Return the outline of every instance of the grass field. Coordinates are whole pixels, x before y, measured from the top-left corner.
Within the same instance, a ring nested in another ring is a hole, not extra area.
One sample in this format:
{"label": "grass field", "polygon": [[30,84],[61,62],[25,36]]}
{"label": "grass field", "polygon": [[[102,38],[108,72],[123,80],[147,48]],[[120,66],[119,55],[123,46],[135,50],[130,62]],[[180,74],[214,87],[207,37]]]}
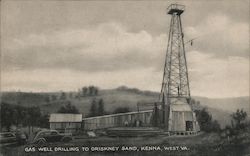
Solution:
{"label": "grass field", "polygon": [[[34,145],[23,146],[17,147],[6,147],[2,148],[1,153],[4,156],[56,156],[81,156],[93,155],[102,156],[100,155],[109,156],[152,156],[167,156],[165,155],[173,156],[177,155],[178,156],[241,156],[245,155],[246,156],[250,154],[250,143],[249,139],[237,143],[229,142],[225,139],[221,139],[218,134],[214,133],[201,133],[196,136],[174,136],[169,137],[165,136],[143,137],[123,138],[100,137],[89,139],[75,139],[73,142],[61,144],[63,143],[50,144],[44,146],[53,148],[57,147],[62,147],[66,148],[71,147],[79,148],[78,152],[58,152],[53,151],[49,152],[25,152],[25,147],[33,147]],[[115,151],[96,151],[97,147],[114,147],[119,147],[119,150]],[[82,147],[89,147],[89,151],[82,151]],[[93,151],[90,151],[92,147]],[[125,150],[130,148],[130,150]]]}

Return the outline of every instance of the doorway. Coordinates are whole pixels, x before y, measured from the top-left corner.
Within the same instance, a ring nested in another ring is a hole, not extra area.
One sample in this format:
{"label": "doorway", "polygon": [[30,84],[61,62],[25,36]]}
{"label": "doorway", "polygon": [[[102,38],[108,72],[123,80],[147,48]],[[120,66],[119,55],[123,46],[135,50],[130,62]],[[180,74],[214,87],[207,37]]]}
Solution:
{"label": "doorway", "polygon": [[186,121],[186,131],[193,131],[193,122],[191,121]]}

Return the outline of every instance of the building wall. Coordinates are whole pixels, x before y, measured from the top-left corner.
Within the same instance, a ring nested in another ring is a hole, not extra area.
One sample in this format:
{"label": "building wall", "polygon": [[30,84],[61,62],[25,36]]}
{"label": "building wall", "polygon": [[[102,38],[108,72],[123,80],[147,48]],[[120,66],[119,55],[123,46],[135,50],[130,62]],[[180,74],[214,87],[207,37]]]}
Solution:
{"label": "building wall", "polygon": [[81,129],[81,122],[50,122],[50,129],[54,129],[59,131],[60,132],[74,133]]}
{"label": "building wall", "polygon": [[82,126],[84,130],[91,130],[107,128],[114,127],[130,126],[134,126],[136,125],[136,121],[138,121],[140,122],[140,126],[151,126],[152,111],[147,111],[145,112],[138,112],[126,113],[110,115],[101,116],[88,118],[83,119]]}
{"label": "building wall", "polygon": [[[171,113],[170,111],[169,126],[169,131],[181,132],[186,131],[196,131],[196,132],[200,130],[199,127],[198,122],[196,120],[195,113],[194,113],[191,111],[172,111]],[[192,129],[187,129],[186,121],[187,122],[191,122],[192,126],[191,125]]]}

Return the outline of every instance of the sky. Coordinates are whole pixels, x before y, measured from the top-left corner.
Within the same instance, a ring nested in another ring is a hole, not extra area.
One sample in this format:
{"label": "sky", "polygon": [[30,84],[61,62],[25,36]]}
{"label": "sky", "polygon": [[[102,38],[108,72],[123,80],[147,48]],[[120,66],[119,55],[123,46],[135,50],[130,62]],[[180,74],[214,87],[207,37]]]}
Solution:
{"label": "sky", "polygon": [[181,15],[185,41],[195,38],[193,46],[186,44],[186,51],[190,83],[191,95],[215,98],[249,96],[249,24],[250,2],[246,0],[224,0],[200,1],[196,0],[182,1],[104,1],[50,0],[43,1],[37,0],[32,1],[28,0],[11,1],[3,0],[1,6],[1,91],[14,91],[18,90],[31,92],[64,91],[76,90],[83,86],[94,85],[104,89],[116,88],[123,85],[144,90],[160,91],[161,87],[168,34],[171,16],[166,13],[166,8],[172,3],[177,3],[185,5],[185,12]]}

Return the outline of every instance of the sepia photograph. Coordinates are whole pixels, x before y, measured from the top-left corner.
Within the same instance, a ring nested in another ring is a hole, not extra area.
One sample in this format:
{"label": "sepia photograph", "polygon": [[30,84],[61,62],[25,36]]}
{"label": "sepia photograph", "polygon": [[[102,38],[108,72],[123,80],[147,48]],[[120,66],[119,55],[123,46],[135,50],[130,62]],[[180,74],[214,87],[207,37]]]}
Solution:
{"label": "sepia photograph", "polygon": [[0,49],[1,63],[0,80],[0,156],[130,156],[250,156],[250,16],[250,0],[144,0],[0,0]]}

